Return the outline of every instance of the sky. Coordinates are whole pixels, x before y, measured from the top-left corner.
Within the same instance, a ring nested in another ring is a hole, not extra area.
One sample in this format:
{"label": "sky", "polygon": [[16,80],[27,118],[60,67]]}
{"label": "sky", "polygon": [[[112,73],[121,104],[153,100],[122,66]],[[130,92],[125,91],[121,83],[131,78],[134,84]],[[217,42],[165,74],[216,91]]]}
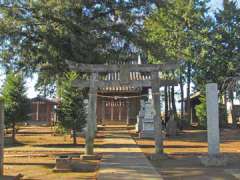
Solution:
{"label": "sky", "polygon": [[223,0],[211,0],[210,5],[212,11],[216,10],[220,8],[221,8]]}
{"label": "sky", "polygon": [[[35,91],[34,86],[35,85],[37,80],[37,76],[35,75],[33,75],[33,78],[29,78],[26,80],[27,92],[27,96],[30,98],[36,97],[38,94],[39,93]],[[211,1],[209,5],[211,9],[212,12],[216,11],[216,10],[221,8],[222,6],[222,4],[223,0],[211,0]],[[0,80],[0,82],[3,82],[4,77],[1,73]],[[240,6],[240,0],[237,0],[237,1],[239,4]]]}

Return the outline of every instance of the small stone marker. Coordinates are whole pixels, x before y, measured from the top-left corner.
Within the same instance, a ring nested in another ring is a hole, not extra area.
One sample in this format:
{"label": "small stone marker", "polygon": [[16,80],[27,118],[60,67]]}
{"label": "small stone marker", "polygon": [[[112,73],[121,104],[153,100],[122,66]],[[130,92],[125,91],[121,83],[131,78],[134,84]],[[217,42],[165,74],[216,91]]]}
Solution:
{"label": "small stone marker", "polygon": [[139,134],[139,137],[142,138],[154,138],[154,118],[155,114],[153,106],[151,101],[149,100],[150,101],[146,101],[144,105],[144,116],[142,120],[142,128]]}
{"label": "small stone marker", "polygon": [[167,135],[170,136],[176,136],[177,130],[177,124],[175,120],[174,119],[174,115],[175,114],[171,113],[170,118],[167,124]]}

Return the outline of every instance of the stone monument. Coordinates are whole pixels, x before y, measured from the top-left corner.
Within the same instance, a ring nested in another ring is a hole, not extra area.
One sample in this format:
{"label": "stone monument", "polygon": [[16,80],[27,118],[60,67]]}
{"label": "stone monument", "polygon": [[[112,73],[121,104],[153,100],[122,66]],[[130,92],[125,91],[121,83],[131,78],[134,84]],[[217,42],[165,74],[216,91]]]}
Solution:
{"label": "stone monument", "polygon": [[154,138],[154,120],[155,112],[151,101],[150,100],[146,102],[145,101],[144,108],[144,116],[142,120],[142,128],[139,134],[139,137],[142,138]]}
{"label": "stone monument", "polygon": [[206,91],[207,111],[207,127],[208,147],[208,156],[206,156],[200,157],[201,163],[206,166],[221,166],[226,165],[227,161],[226,157],[220,154],[220,145],[219,147],[220,141],[219,122],[219,116],[218,97],[218,91],[217,84],[215,83],[210,83],[206,85]]}

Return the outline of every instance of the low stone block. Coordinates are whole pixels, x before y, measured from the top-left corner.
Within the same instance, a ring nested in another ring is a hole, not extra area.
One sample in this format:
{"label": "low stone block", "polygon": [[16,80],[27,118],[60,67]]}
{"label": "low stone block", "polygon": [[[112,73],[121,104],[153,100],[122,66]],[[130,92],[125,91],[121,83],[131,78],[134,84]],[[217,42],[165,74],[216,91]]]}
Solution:
{"label": "low stone block", "polygon": [[56,172],[63,172],[70,171],[72,170],[71,165],[71,158],[65,158],[60,157],[56,158],[56,163],[55,167],[53,171]]}
{"label": "low stone block", "polygon": [[212,156],[214,155],[210,156],[209,155],[207,156],[199,156],[199,158],[202,164],[207,167],[213,167],[226,166],[228,161],[228,158],[226,156],[222,155],[216,155]]}
{"label": "low stone block", "polygon": [[85,161],[85,162],[79,159],[72,159],[71,165],[73,173],[74,172],[93,172],[95,171],[97,167],[96,168],[96,164],[88,162]]}
{"label": "low stone block", "polygon": [[21,174],[16,175],[18,176],[1,176],[0,174],[0,180],[20,180],[25,176]]}
{"label": "low stone block", "polygon": [[139,133],[139,138],[145,138],[154,139],[154,131],[143,131]]}

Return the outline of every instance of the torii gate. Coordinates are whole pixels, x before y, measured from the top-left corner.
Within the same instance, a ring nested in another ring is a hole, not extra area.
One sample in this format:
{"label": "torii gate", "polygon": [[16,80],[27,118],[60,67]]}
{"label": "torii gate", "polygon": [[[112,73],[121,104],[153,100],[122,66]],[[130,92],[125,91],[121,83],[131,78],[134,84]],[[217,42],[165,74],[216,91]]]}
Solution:
{"label": "torii gate", "polygon": [[[109,65],[99,64],[81,64],[70,62],[68,61],[69,69],[77,72],[86,73],[90,73],[90,80],[78,80],[74,81],[73,86],[80,88],[89,88],[89,101],[88,106],[87,125],[87,129],[85,141],[85,155],[94,155],[94,138],[96,130],[96,114],[97,92],[98,88],[103,88],[107,86],[121,86],[142,87],[152,87],[153,101],[153,105],[155,112],[154,120],[155,140],[155,154],[163,154],[163,142],[162,125],[160,117],[160,94],[159,89],[161,86],[174,85],[178,84],[177,80],[164,80],[159,78],[159,72],[174,70],[179,66],[176,63],[172,64],[113,64]],[[130,72],[147,73],[151,73],[151,78],[146,80],[131,80],[129,77]],[[100,80],[98,77],[100,73],[119,73],[119,78],[116,80]]]}

